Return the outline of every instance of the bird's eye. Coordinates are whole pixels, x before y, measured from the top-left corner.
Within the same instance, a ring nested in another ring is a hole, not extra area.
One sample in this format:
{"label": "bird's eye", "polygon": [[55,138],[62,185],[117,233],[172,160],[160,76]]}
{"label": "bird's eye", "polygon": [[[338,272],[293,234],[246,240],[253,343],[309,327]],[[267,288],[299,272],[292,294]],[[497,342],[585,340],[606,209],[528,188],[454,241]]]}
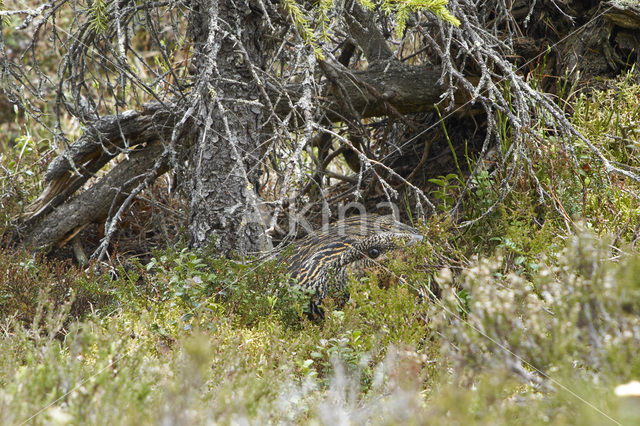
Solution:
{"label": "bird's eye", "polygon": [[368,256],[371,258],[376,258],[380,255],[380,251],[376,248],[371,248],[368,252]]}

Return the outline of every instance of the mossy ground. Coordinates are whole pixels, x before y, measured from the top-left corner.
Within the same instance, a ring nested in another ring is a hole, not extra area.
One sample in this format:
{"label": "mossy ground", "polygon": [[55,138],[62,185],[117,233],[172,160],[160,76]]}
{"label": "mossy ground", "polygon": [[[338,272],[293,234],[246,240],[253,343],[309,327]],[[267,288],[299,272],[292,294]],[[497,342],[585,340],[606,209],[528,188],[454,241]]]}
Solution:
{"label": "mossy ground", "polygon": [[[524,177],[494,212],[468,228],[456,229],[448,218],[436,216],[422,226],[426,242],[406,249],[406,256],[387,265],[396,283],[385,289],[374,275],[351,284],[351,300],[338,312],[328,303],[324,322],[312,323],[302,314],[308,295],[287,285],[283,266],[274,260],[244,264],[174,247],[155,254],[148,265],[130,265],[111,274],[100,274],[19,251],[2,250],[0,258],[0,416],[4,424],[156,424],[227,423],[516,424],[630,424],[640,422],[639,402],[616,397],[613,388],[640,377],[640,262],[635,241],[640,237],[639,184],[609,175],[575,142],[579,163],[571,162],[551,141],[535,157],[535,175],[554,200],[541,202],[533,180]],[[603,151],[631,167],[639,167],[640,86],[625,78],[608,90],[573,100],[574,124]],[[27,135],[12,147],[3,140],[1,202],[3,232],[37,190],[41,151]],[[469,220],[494,196],[492,174],[481,175],[468,199]],[[447,197],[460,189],[450,186],[434,196]]]}

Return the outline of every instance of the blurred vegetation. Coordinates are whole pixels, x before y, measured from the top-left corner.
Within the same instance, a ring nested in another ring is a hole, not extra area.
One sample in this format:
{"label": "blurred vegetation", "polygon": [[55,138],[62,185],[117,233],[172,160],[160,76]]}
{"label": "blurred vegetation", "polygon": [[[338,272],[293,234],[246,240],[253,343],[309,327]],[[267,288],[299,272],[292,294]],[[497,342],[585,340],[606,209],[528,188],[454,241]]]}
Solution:
{"label": "blurred vegetation", "polygon": [[[378,275],[351,282],[351,300],[339,311],[328,300],[326,320],[317,324],[306,319],[304,311],[309,295],[288,285],[283,265],[277,260],[259,260],[246,264],[185,249],[181,244],[153,253],[144,265],[132,259],[110,273],[97,273],[97,264],[85,268],[6,247],[0,253],[0,416],[5,424],[67,424],[248,423],[501,424],[637,424],[640,420],[639,404],[615,396],[614,387],[640,378],[640,258],[636,255],[640,226],[637,183],[605,174],[578,141],[574,142],[580,163],[571,162],[552,144],[539,151],[532,168],[535,176],[556,202],[552,205],[543,205],[532,177],[525,177],[493,213],[465,228],[459,228],[446,216],[435,216],[421,226],[425,242],[405,249],[406,255],[387,264],[391,285]],[[629,75],[611,84],[611,89],[569,99],[575,125],[599,148],[629,167],[639,167],[640,86]],[[0,159],[0,235],[11,231],[12,220],[37,193],[45,155],[28,122],[21,136],[10,142],[3,138]],[[474,219],[495,195],[497,173],[480,173],[465,202],[463,219]],[[464,179],[454,174],[439,178],[432,196],[446,206],[461,192]],[[542,123],[538,135],[548,138]]]}

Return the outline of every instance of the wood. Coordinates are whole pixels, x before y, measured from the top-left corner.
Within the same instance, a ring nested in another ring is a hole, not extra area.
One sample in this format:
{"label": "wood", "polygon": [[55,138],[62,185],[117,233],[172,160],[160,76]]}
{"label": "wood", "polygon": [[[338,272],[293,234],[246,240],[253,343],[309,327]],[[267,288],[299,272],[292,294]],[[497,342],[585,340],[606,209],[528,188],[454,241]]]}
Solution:
{"label": "wood", "polygon": [[[77,229],[89,223],[106,218],[112,206],[117,205],[126,197],[128,191],[137,185],[146,177],[146,173],[153,168],[154,164],[164,151],[164,146],[160,141],[156,141],[146,146],[129,154],[129,159],[120,163],[105,176],[89,188],[70,201],[60,206],[29,230],[25,236],[23,244],[30,247],[39,248],[46,248],[59,241],[63,240]],[[168,170],[168,161],[162,162],[158,175]]]}
{"label": "wood", "polygon": [[54,208],[62,204],[87,182],[95,173],[101,169],[127,146],[132,148],[141,144],[153,142],[162,139],[168,139],[177,119],[159,103],[151,103],[142,112],[126,111],[122,114],[102,117],[62,154],[57,157],[50,163],[43,180],[48,183],[42,194],[27,207],[23,216],[24,226],[28,226],[46,215]]}

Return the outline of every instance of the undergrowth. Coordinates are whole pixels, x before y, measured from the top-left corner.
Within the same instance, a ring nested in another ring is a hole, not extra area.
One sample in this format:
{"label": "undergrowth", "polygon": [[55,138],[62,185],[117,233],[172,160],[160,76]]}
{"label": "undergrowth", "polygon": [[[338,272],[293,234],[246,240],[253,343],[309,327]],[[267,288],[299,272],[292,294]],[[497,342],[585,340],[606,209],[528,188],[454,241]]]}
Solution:
{"label": "undergrowth", "polygon": [[[425,242],[404,248],[405,255],[385,265],[393,284],[374,274],[350,283],[351,299],[339,310],[327,300],[325,321],[312,322],[303,314],[310,295],[290,285],[283,263],[277,259],[243,263],[177,247],[156,252],[146,265],[131,263],[112,274],[95,274],[95,264],[83,269],[7,247],[0,254],[0,416],[5,424],[174,424],[231,423],[514,424],[631,424],[640,421],[637,405],[614,395],[615,386],[640,378],[640,259],[635,252],[640,226],[636,184],[603,174],[590,157],[581,153],[581,164],[572,164],[550,144],[548,150],[539,150],[534,173],[554,197],[550,206],[542,203],[533,183],[525,177],[497,210],[473,226],[458,230],[451,219],[442,214],[421,225]],[[574,99],[575,123],[593,142],[631,167],[638,167],[637,131],[639,86],[622,79],[612,90]],[[28,170],[3,155],[1,172],[18,180],[4,180],[2,202],[2,233],[8,232],[12,218],[32,192]],[[486,172],[470,190],[468,214],[479,211],[494,194],[498,174]],[[443,178],[448,183],[432,195],[445,199],[460,191],[453,178]]]}

